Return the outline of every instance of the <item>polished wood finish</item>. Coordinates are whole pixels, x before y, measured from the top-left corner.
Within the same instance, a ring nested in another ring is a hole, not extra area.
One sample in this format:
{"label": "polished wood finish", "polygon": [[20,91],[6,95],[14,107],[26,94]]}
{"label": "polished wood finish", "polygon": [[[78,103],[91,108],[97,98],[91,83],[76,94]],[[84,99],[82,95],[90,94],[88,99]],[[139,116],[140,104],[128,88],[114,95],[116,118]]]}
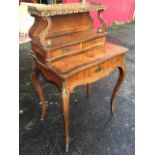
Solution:
{"label": "polished wood finish", "polygon": [[[98,16],[102,26],[96,30],[92,29],[93,22],[89,14],[90,9],[85,12],[79,12],[79,5],[76,13],[72,9],[73,13],[60,15],[60,8],[56,11],[59,15],[52,16],[50,11],[47,9],[49,13],[48,15],[45,8],[41,9],[36,7],[36,9],[32,8],[29,8],[30,13],[35,17],[35,23],[31,28],[29,32],[30,36],[32,39],[32,48],[34,52],[33,56],[35,64],[34,68],[32,72],[32,80],[42,103],[42,111],[41,120],[43,120],[45,116],[47,107],[45,101],[43,93],[39,84],[39,76],[40,74],[47,80],[57,86],[60,92],[61,102],[61,111],[62,109],[65,124],[66,144],[66,152],[68,152],[69,146],[69,115],[70,95],[74,88],[80,85],[86,85],[86,92],[88,97],[91,93],[91,84],[96,81],[104,77],[109,75],[114,69],[118,68],[120,72],[118,80],[114,88],[111,99],[111,113],[114,113],[115,98],[117,92],[125,77],[126,73],[125,61],[124,59],[127,49],[125,48],[106,41],[106,26],[103,20],[100,15],[105,7],[101,5],[94,4],[93,8],[100,8],[98,12]],[[86,8],[89,8],[90,4],[85,4]],[[40,14],[42,9],[44,15]],[[69,12],[71,9],[69,5]]]}
{"label": "polished wood finish", "polygon": [[114,101],[116,94],[118,91],[122,83],[123,82],[126,75],[126,68],[124,63],[121,67],[117,67],[119,68],[119,74],[120,74],[117,82],[114,88],[111,99],[111,112],[113,116],[114,112],[114,108],[116,108],[114,106],[115,102]]}
{"label": "polished wood finish", "polygon": [[36,89],[36,91],[37,91],[40,98],[42,105],[42,107],[43,111],[42,109],[41,122],[44,118],[46,113],[46,107],[47,107],[44,95],[43,94],[39,81],[39,75],[40,73],[38,72],[40,71],[34,68],[32,72],[32,81]]}

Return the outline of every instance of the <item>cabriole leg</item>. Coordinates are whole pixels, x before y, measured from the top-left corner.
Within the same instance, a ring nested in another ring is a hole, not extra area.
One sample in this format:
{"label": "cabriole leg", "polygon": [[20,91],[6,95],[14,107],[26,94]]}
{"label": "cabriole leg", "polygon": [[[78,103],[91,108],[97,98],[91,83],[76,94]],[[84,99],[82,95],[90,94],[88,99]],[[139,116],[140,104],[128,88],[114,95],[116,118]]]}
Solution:
{"label": "cabriole leg", "polygon": [[112,96],[111,99],[111,109],[112,117],[114,115],[115,107],[115,100],[116,94],[118,91],[125,78],[126,74],[126,68],[124,64],[123,66],[119,67],[119,77],[115,86],[113,90]]}
{"label": "cabriole leg", "polygon": [[66,152],[68,152],[69,146],[69,106],[70,102],[69,104],[70,93],[67,89],[66,85],[64,84],[66,83],[63,83],[62,88],[62,98],[63,112],[65,126],[65,130],[66,140]]}
{"label": "cabriole leg", "polygon": [[36,90],[38,94],[42,104],[42,108],[41,121],[43,121],[46,113],[47,106],[45,100],[45,96],[44,98],[43,92],[40,85],[39,80],[39,70],[35,69],[32,71],[32,81]]}

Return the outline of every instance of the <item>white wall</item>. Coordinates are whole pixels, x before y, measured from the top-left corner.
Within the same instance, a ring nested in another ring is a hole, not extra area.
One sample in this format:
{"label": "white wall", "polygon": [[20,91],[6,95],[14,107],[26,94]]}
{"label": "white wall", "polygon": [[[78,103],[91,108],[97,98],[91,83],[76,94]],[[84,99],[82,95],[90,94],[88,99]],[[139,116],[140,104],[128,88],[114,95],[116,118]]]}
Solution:
{"label": "white wall", "polygon": [[31,3],[27,3],[21,2],[19,8],[19,32],[21,33],[28,34],[28,32],[34,21],[34,18],[30,16],[30,14],[28,12],[28,8],[27,10],[28,7],[26,6],[30,5],[34,5]]}

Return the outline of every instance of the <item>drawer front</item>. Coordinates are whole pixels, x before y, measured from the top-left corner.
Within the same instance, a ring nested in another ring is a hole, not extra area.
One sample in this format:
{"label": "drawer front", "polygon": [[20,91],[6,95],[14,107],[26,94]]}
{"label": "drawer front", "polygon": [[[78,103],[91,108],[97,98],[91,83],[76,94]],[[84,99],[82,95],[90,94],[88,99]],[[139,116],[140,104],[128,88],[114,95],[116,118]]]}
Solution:
{"label": "drawer front", "polygon": [[75,45],[62,48],[62,50],[64,54],[76,51],[80,50],[80,44],[77,44]]}
{"label": "drawer front", "polygon": [[88,80],[92,78],[92,79],[95,78],[93,79],[99,78],[103,78],[101,77],[105,76],[110,73],[112,69],[113,71],[113,69],[121,64],[123,60],[123,56],[122,58],[123,55],[122,55],[115,57],[102,63],[90,68],[85,70],[84,73],[85,71],[84,75],[85,73],[85,78]]}
{"label": "drawer front", "polygon": [[99,44],[104,44],[105,38],[106,37],[102,38],[99,38],[90,40],[82,43],[82,49],[89,48]]}
{"label": "drawer front", "polygon": [[79,72],[80,73],[77,73],[69,78],[69,80],[73,86],[71,87],[74,87],[76,85],[80,85],[90,83],[98,80],[106,76],[112,72],[115,68],[119,66],[123,63],[124,55],[121,55],[116,57],[99,64],[84,70]]}
{"label": "drawer front", "polygon": [[107,69],[106,64],[104,63],[102,64],[100,64],[90,68],[84,71],[84,78],[87,80],[94,77],[97,77],[103,74]]}
{"label": "drawer front", "polygon": [[50,60],[48,59],[54,59],[58,57],[63,56],[63,55],[71,53],[75,51],[80,50],[80,44],[75,44],[77,45],[70,46],[55,50],[48,52],[45,53],[47,54],[46,59]]}

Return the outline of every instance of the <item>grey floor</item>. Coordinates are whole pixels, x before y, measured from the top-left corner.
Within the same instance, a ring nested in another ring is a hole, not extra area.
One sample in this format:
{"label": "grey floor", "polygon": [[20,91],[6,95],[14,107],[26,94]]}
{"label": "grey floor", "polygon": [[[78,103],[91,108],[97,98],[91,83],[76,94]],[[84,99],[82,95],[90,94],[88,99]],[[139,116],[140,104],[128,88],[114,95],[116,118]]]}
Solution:
{"label": "grey floor", "polygon": [[31,81],[31,76],[30,76],[33,64],[31,57],[26,54],[30,48],[29,44],[20,46],[20,69],[19,73],[20,77],[20,146],[20,155],[134,155],[135,151],[134,134],[135,130],[134,121],[135,93],[135,69],[134,30],[134,23],[126,25],[119,28],[108,28],[109,35],[108,39],[115,43],[128,47],[129,49],[126,59],[128,73],[126,79],[116,97],[116,112],[114,117],[111,117],[110,112],[110,97],[115,83],[118,77],[118,70],[114,71],[111,75],[93,84],[92,89],[92,95],[88,98],[86,98],[85,86],[81,86],[75,89],[71,96],[70,117],[70,148],[68,153],[65,153],[65,141],[64,126],[61,114],[59,108],[58,91],[55,86],[45,82],[41,78],[41,83],[48,105],[47,117],[44,123],[40,123],[41,106],[39,99]]}

